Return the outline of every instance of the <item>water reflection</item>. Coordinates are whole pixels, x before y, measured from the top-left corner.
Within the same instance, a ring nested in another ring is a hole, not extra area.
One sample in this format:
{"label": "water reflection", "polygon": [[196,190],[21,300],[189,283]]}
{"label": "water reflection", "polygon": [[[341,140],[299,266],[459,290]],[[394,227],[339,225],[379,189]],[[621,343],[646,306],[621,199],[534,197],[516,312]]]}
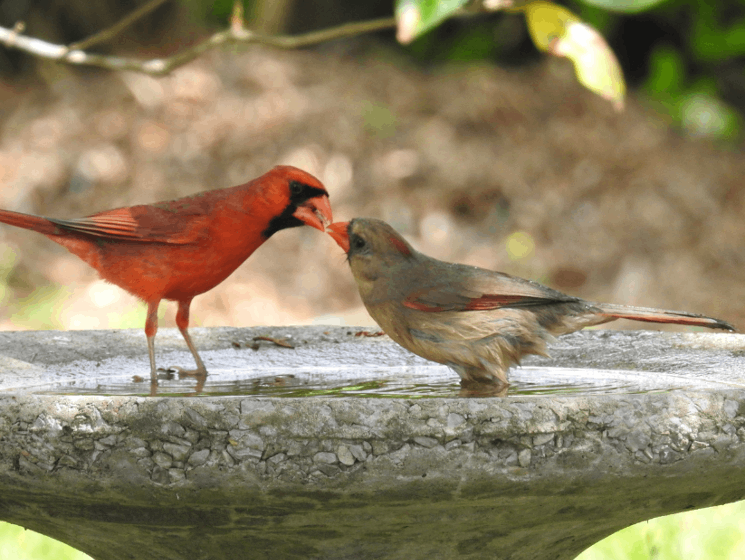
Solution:
{"label": "water reflection", "polygon": [[156,387],[151,387],[149,380],[138,381],[120,376],[95,380],[85,379],[58,384],[30,388],[33,393],[64,395],[156,396],[167,397],[203,396],[216,397],[225,396],[312,397],[402,398],[411,399],[441,397],[478,397],[572,396],[640,393],[672,390],[680,387],[665,375],[619,371],[560,368],[517,368],[511,371],[511,385],[506,389],[487,391],[462,389],[456,374],[443,366],[425,366],[374,367],[360,368],[313,368],[305,370],[285,368],[265,369],[260,376],[254,371],[241,372],[234,370],[211,371],[207,378],[163,376]]}

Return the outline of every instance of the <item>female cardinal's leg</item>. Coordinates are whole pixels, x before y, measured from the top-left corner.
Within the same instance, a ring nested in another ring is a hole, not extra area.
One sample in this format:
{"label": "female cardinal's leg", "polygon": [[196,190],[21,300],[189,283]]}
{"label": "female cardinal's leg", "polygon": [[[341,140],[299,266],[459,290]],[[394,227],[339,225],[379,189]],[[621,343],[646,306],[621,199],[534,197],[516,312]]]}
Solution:
{"label": "female cardinal's leg", "polygon": [[192,341],[187,329],[189,322],[189,311],[191,300],[178,301],[178,309],[176,317],[176,323],[184,339],[196,362],[197,368],[193,370],[184,370],[183,368],[175,367],[169,368],[179,372],[180,375],[206,376],[207,372],[206,368],[199,355],[195,346]]}

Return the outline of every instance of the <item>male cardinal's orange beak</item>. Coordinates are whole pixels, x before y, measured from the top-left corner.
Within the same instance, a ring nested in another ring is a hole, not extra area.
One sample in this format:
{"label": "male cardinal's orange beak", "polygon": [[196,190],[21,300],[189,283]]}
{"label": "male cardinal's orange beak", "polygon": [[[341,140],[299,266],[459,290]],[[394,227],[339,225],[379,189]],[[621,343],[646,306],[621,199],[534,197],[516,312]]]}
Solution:
{"label": "male cardinal's orange beak", "polygon": [[315,228],[323,232],[325,231],[325,226],[333,221],[332,212],[328,197],[325,194],[308,200],[302,204],[298,206],[293,216],[307,225]]}
{"label": "male cardinal's orange beak", "polygon": [[332,224],[327,227],[327,232],[343,250],[345,253],[349,253],[350,247],[348,233],[349,222],[338,222]]}

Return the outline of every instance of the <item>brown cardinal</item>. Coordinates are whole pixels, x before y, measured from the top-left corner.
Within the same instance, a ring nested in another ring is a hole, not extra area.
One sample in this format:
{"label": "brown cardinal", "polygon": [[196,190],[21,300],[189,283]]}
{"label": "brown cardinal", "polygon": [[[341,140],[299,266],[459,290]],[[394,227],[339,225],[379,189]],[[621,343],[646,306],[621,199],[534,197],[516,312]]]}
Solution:
{"label": "brown cardinal", "polygon": [[476,267],[439,261],[416,251],[388,224],[377,219],[359,218],[327,226],[328,232],[348,255],[348,260],[362,299],[369,313],[392,339],[415,354],[450,367],[458,373],[463,387],[488,383],[507,386],[507,369],[527,354],[546,355],[546,343],[555,336],[621,318],[660,323],[672,323],[735,330],[730,324],[720,320],[689,313],[589,302],[569,296],[531,281]]}
{"label": "brown cardinal", "polygon": [[0,222],[38,232],[64,247],[97,270],[101,277],[142,299],[148,306],[145,328],[148,344],[152,382],[156,380],[154,340],[157,329],[157,313],[159,302],[164,299],[178,302],[176,322],[198,367],[190,372],[177,368],[183,374],[205,375],[207,371],[188,333],[190,303],[194,297],[211,289],[224,280],[273,234],[283,229],[306,225],[324,231],[325,225],[333,220],[327,190],[315,177],[295,167],[279,166],[244,185],[209,191],[183,198],[152,204],[107,210],[84,218],[67,220],[47,218],[0,210]]}

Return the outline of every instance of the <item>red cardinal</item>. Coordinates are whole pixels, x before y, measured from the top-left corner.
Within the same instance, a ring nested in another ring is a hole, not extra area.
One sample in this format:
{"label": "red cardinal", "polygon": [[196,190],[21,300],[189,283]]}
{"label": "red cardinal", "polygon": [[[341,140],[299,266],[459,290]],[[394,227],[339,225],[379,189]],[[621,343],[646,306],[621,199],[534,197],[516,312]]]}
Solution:
{"label": "red cardinal", "polygon": [[476,267],[439,261],[416,251],[391,226],[380,220],[360,218],[328,226],[328,232],[345,251],[362,299],[369,313],[392,339],[415,354],[450,367],[459,373],[463,388],[487,383],[507,386],[507,369],[527,354],[546,355],[546,342],[556,336],[620,318],[651,322],[683,324],[730,330],[736,330],[724,321],[690,313],[589,302],[569,296],[531,281]]}
{"label": "red cardinal", "polygon": [[315,177],[294,167],[278,166],[260,177],[245,184],[229,188],[209,191],[176,200],[104,211],[84,218],[68,220],[53,219],[0,210],[0,222],[36,231],[63,246],[98,271],[101,277],[142,299],[148,306],[145,328],[148,344],[152,382],[156,380],[154,340],[157,329],[157,309],[162,298],[178,302],[176,322],[195,360],[197,369],[181,373],[205,375],[207,371],[188,333],[190,303],[194,297],[211,289],[224,280],[273,234],[283,229],[307,225],[322,230],[333,219],[326,189]]}

